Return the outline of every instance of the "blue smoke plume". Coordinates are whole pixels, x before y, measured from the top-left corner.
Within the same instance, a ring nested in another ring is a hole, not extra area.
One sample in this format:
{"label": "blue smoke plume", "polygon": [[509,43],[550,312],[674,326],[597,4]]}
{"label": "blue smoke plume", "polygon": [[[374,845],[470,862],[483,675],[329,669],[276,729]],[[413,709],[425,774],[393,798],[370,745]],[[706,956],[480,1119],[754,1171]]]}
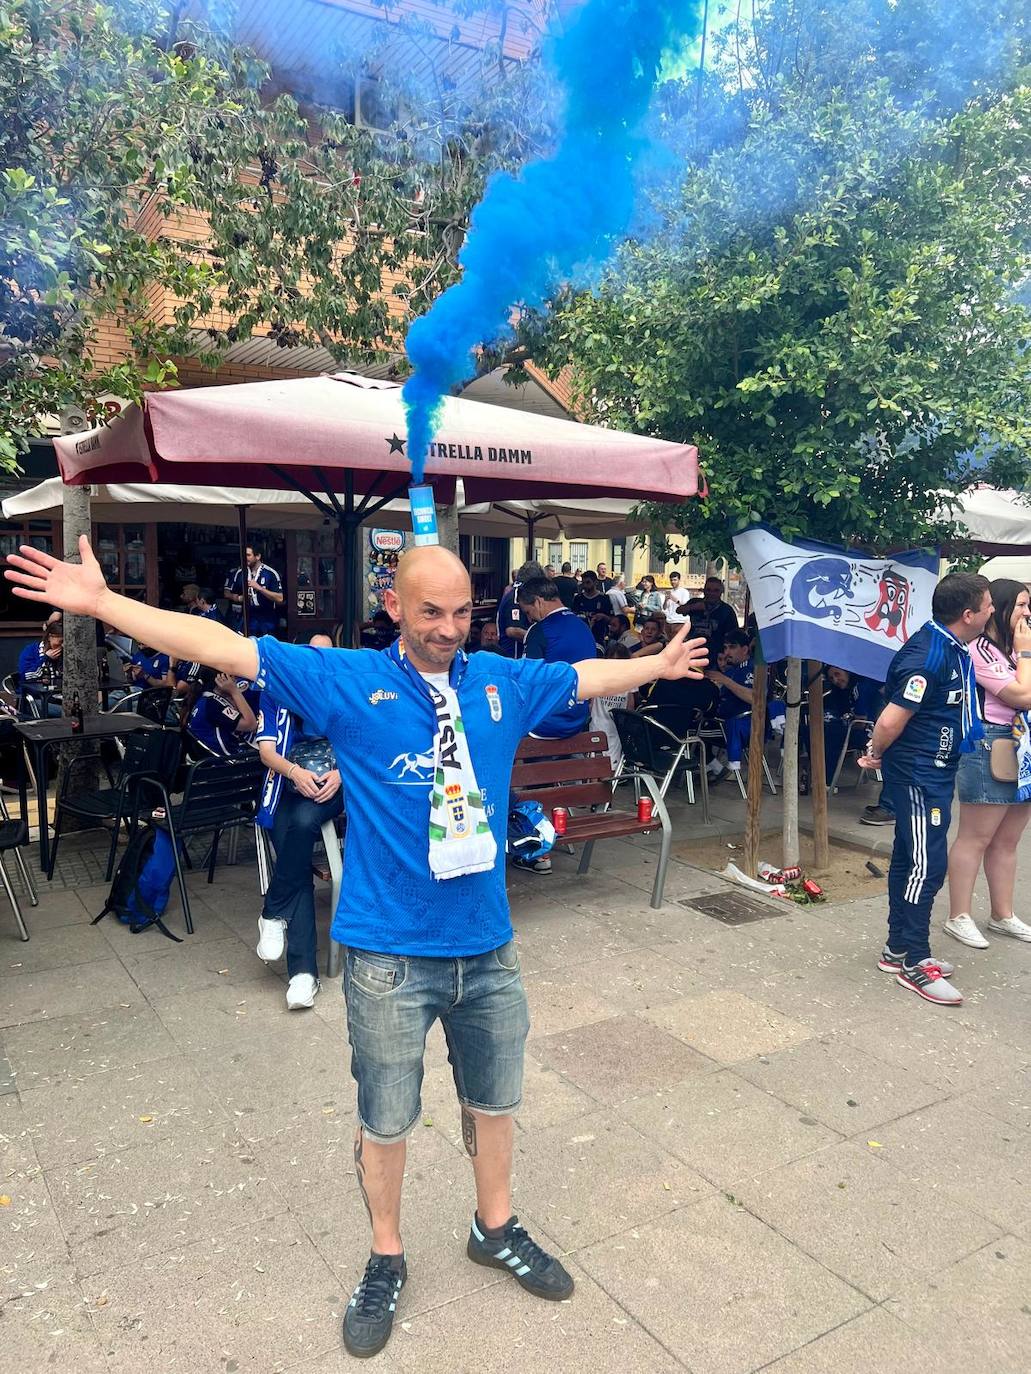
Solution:
{"label": "blue smoke plume", "polygon": [[652,95],[666,63],[675,62],[701,31],[700,0],[585,0],[562,33],[546,41],[545,72],[564,94],[559,141],[551,156],[528,164],[518,175],[496,174],[474,212],[459,260],[463,275],[408,331],[405,348],[415,370],[403,389],[408,419],[408,449],[415,481],[419,483],[443,398],[475,372],[474,350],[510,334],[512,309],[521,306],[540,307],[560,283],[581,283],[595,274],[630,228],[635,212],[636,170],[648,146],[644,126]]}

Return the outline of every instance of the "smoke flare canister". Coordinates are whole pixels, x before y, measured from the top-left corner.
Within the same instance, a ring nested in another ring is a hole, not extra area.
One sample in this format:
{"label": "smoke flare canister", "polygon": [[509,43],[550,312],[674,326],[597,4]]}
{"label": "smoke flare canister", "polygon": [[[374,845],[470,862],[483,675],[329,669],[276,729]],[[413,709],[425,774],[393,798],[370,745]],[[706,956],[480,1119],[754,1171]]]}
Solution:
{"label": "smoke flare canister", "polygon": [[803,890],[810,898],[823,897],[823,890],[816,882],[811,879],[806,879],[803,884]]}
{"label": "smoke flare canister", "polygon": [[439,541],[432,485],[426,484],[409,486],[410,509],[415,546],[439,545]]}
{"label": "smoke flare canister", "polygon": [[643,796],[639,798],[637,805],[637,817],[639,822],[643,824],[652,821],[653,817],[653,803],[651,798]]}
{"label": "smoke flare canister", "polygon": [[552,811],[552,823],[556,836],[563,836],[566,834],[568,818],[568,810],[564,807],[555,807]]}
{"label": "smoke flare canister", "polygon": [[797,866],[790,866],[782,869],[780,875],[780,881],[787,882],[794,882],[801,878],[802,874],[801,868]]}

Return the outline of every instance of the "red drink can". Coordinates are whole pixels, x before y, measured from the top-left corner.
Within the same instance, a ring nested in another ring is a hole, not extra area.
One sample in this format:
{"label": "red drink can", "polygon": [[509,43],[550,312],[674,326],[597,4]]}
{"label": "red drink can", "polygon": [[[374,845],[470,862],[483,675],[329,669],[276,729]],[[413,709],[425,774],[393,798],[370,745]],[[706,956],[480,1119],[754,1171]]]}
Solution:
{"label": "red drink can", "polygon": [[803,884],[803,888],[806,894],[812,897],[818,897],[823,895],[823,889],[814,881],[808,878]]}
{"label": "red drink can", "polygon": [[800,867],[796,866],[782,868],[780,875],[780,881],[790,882],[798,880],[802,875],[802,871]]}
{"label": "red drink can", "polygon": [[563,807],[557,807],[552,809],[552,823],[557,836],[566,835],[568,816],[568,810]]}
{"label": "red drink can", "polygon": [[647,823],[653,820],[653,800],[649,797],[643,796],[639,798],[637,805],[637,818],[640,823]]}

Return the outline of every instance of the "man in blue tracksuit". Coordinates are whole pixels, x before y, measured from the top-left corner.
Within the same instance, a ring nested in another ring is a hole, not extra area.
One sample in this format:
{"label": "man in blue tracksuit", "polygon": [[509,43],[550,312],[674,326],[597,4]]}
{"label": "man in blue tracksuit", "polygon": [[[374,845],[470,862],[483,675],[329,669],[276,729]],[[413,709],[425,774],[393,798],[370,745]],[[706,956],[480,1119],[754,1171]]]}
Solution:
{"label": "man in blue tracksuit", "polygon": [[971,750],[984,733],[968,645],[981,635],[994,610],[987,578],[959,572],[945,577],[934,590],[931,620],[898,651],[889,668],[884,691],[886,705],[876,723],[867,753],[860,760],[862,767],[883,769],[884,793],[897,820],[888,881],[888,938],[877,967],[896,974],[897,983],[940,1005],[961,1005],[963,997],[947,979],[953,971],[951,964],[931,958],[929,939],[931,908],[945,878],[952,798],[960,754]]}
{"label": "man in blue tracksuit", "polygon": [[[552,663],[576,663],[597,657],[596,642],[589,626],[562,603],[557,584],[551,578],[531,578],[520,584],[517,590],[517,603],[529,625],[523,644],[523,657]],[[571,706],[564,704],[534,724],[530,734],[543,738],[567,738],[588,729],[591,710],[587,702],[577,702]]]}

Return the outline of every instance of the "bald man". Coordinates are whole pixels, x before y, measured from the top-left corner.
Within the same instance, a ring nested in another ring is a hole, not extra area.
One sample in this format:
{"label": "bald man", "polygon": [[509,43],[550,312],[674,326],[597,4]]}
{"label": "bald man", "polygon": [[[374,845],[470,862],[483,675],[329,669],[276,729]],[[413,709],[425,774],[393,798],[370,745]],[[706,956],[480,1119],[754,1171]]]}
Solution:
{"label": "bald man", "polygon": [[[271,833],[276,865],[258,921],[258,956],[271,964],[286,955],[287,976],[286,1005],[289,1012],[312,1008],[321,986],[318,975],[316,918],[312,861],[324,824],[343,812],[341,777],[329,740],[301,715],[281,705],[268,690],[261,692],[255,741],[262,761],[269,770],[261,790],[257,824]],[[310,647],[326,651],[334,646],[329,636],[315,633],[309,640]]]}
{"label": "bald man", "polygon": [[103,619],[179,659],[196,660],[253,680],[332,743],[347,796],[346,876],[331,934],[348,949],[343,981],[358,1107],[354,1154],[356,1174],[372,1227],[372,1253],[344,1317],[344,1345],[355,1356],[373,1355],[386,1344],[407,1272],[399,1222],[406,1137],[420,1117],[425,1038],[435,1020],[443,1022],[461,1110],[463,1138],[472,1162],[477,1204],[466,1247],[471,1261],[504,1271],[532,1295],[558,1301],[571,1295],[574,1283],[562,1264],[528,1236],[510,1207],[514,1115],[520,1104],[528,1014],[505,892],[504,857],[512,763],[520,741],[541,719],[578,701],[629,692],[656,678],[699,677],[706,660],[704,641],[686,641],[686,627],[657,655],[628,661],[594,659],[574,664],[464,654],[473,609],[468,571],[442,547],[417,548],[405,557],[384,602],[402,637],[385,650],[333,650],[243,638],[214,623],[151,608],[109,590],[86,538],[81,539],[81,567],[27,547],[9,557],[6,575],[20,596]]}

